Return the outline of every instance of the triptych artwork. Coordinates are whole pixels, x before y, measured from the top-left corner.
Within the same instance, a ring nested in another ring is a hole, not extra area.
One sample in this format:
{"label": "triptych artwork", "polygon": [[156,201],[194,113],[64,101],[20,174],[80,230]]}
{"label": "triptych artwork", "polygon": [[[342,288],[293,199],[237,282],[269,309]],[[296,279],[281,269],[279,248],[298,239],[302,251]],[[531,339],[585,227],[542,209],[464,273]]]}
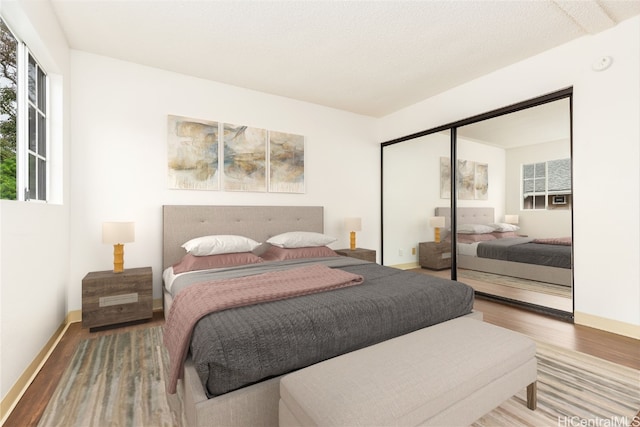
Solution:
{"label": "triptych artwork", "polygon": [[[457,185],[458,199],[465,200],[488,200],[488,164],[472,161],[457,159]],[[441,198],[446,199],[451,198],[451,183],[450,158],[446,157],[440,157],[440,188]]]}
{"label": "triptych artwork", "polygon": [[304,193],[304,136],[249,127],[242,125],[201,120],[177,116],[168,115],[168,188],[178,189],[297,193]]}

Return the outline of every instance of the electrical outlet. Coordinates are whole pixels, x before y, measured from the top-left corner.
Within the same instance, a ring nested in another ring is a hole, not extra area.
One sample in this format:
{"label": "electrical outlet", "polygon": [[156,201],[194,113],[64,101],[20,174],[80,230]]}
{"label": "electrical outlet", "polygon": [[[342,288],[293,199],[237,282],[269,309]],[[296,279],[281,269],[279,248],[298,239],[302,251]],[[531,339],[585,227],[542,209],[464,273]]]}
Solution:
{"label": "electrical outlet", "polygon": [[414,246],[412,249],[412,255],[416,255],[416,249]]}
{"label": "electrical outlet", "polygon": [[403,250],[401,249],[399,249],[398,254],[399,256],[403,256]]}

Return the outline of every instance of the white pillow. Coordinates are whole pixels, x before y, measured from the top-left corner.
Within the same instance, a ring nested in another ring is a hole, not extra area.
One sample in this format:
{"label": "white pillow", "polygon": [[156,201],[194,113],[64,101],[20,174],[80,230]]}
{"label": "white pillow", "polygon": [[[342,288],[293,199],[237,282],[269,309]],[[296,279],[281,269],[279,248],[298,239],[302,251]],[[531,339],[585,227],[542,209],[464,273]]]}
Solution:
{"label": "white pillow", "polygon": [[462,224],[457,227],[457,233],[466,234],[482,234],[491,233],[496,230],[492,226],[481,224]]}
{"label": "white pillow", "polygon": [[298,232],[289,232],[277,235],[270,238],[266,242],[272,245],[283,248],[295,248],[308,247],[325,246],[336,241],[336,238],[321,233],[297,231]]}
{"label": "white pillow", "polygon": [[493,227],[495,231],[499,232],[503,232],[516,231],[520,229],[520,227],[516,225],[505,223],[495,223],[490,225]]}
{"label": "white pillow", "polygon": [[231,253],[250,252],[260,244],[253,240],[243,236],[233,235],[211,235],[192,239],[182,245],[187,252],[195,256],[205,256]]}

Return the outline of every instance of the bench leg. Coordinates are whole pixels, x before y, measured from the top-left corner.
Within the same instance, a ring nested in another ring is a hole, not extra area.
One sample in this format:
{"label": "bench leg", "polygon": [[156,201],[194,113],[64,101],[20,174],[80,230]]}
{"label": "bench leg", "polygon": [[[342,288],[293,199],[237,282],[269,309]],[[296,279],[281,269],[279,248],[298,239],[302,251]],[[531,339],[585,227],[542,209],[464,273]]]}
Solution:
{"label": "bench leg", "polygon": [[537,382],[533,382],[527,386],[527,407],[531,410],[535,410],[537,407]]}

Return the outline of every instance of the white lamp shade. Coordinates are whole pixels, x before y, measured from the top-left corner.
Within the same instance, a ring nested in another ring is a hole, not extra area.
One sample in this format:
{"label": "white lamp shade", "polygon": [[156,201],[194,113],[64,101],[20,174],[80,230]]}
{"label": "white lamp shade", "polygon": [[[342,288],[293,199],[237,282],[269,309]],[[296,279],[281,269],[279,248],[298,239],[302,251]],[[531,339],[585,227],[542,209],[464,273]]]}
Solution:
{"label": "white lamp shade", "polygon": [[346,218],[345,221],[345,228],[349,231],[361,231],[361,218]]}
{"label": "white lamp shade", "polygon": [[512,224],[518,224],[519,222],[519,216],[517,215],[505,215],[505,223]]}
{"label": "white lamp shade", "polygon": [[438,216],[436,217],[431,217],[429,221],[430,226],[436,228],[444,228],[445,226],[445,217],[443,216]]}
{"label": "white lamp shade", "polygon": [[132,242],[135,240],[135,222],[104,222],[102,229],[102,237],[103,243],[110,244],[122,244]]}

